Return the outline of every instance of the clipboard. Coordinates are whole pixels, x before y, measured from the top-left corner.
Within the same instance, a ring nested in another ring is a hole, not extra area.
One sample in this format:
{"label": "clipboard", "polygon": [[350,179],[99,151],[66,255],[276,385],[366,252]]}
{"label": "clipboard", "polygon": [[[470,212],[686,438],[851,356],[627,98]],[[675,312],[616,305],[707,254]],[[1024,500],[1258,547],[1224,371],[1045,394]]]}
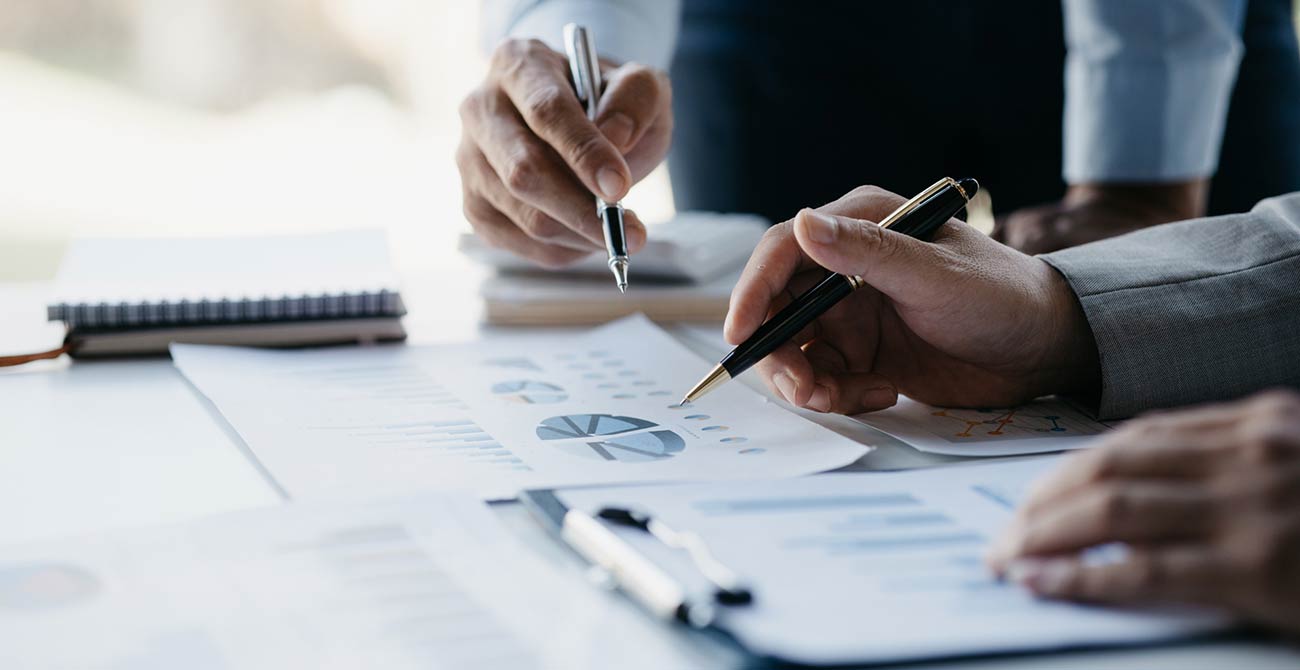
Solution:
{"label": "clipboard", "polygon": [[[1189,608],[1108,608],[1039,599],[992,576],[982,564],[982,549],[1010,518],[1016,501],[1028,484],[1051,468],[1059,458],[1051,456],[911,471],[825,474],[784,480],[528,490],[519,499],[558,537],[618,589],[662,620],[718,636],[755,661],[813,667],[875,665],[958,658],[1151,645],[1232,630],[1233,621],[1216,612]],[[684,550],[675,550],[645,527],[657,521],[679,535],[696,533],[714,549],[733,580],[751,591],[743,602],[723,602],[707,566]]]}

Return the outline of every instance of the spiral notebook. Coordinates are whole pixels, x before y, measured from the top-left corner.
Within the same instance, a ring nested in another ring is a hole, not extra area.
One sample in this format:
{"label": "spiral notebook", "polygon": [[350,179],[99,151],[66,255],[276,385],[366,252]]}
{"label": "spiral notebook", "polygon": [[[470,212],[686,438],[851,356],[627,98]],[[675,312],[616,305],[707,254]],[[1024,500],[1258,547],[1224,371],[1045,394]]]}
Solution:
{"label": "spiral notebook", "polygon": [[385,235],[377,229],[305,235],[166,239],[84,239],[73,242],[62,262],[47,309],[49,320],[65,322],[73,356],[163,353],[171,342],[276,346],[292,346],[400,339],[405,336],[400,319],[405,311],[395,273],[391,270]]}

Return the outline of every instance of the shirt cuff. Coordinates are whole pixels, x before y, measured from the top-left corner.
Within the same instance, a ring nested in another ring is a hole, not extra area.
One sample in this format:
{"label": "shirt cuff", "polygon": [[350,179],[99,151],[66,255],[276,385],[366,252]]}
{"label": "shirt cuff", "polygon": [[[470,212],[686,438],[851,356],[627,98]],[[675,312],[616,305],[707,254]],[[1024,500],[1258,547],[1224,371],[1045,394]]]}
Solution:
{"label": "shirt cuff", "polygon": [[675,45],[679,8],[677,2],[658,0],[654,2],[620,3],[585,0],[538,2],[515,18],[507,33],[509,37],[539,39],[556,51],[563,52],[563,26],[571,22],[583,23],[595,38],[598,55],[620,63],[635,62],[666,70],[669,66]]}
{"label": "shirt cuff", "polygon": [[1065,75],[1064,148],[1063,175],[1068,183],[1105,182],[1161,182],[1190,180],[1212,176],[1216,169],[1232,90],[1243,50],[1240,38],[1241,3],[1170,2],[1076,1],[1066,3],[1068,50]]}

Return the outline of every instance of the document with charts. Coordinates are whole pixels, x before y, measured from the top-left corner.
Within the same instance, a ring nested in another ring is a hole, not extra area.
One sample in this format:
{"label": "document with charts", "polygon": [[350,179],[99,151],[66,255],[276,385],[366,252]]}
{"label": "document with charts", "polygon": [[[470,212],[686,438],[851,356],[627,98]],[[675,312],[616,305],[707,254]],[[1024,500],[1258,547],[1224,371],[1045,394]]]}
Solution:
{"label": "document with charts", "polygon": [[759,478],[808,474],[848,465],[867,451],[862,445],[800,418],[740,384],[725,385],[694,406],[678,407],[681,396],[711,366],[643,317],[637,315],[583,333],[547,332],[497,337],[469,344],[430,347],[404,346],[288,351],[173,345],[173,359],[183,374],[220,409],[270,474],[293,498],[352,498],[451,488],[472,490],[486,499],[512,499],[520,489],[587,484]]}
{"label": "document with charts", "polygon": [[[883,664],[928,658],[1156,642],[1225,626],[1223,617],[1186,609],[1117,609],[1038,599],[1017,586],[997,580],[982,562],[986,544],[1007,524],[1029,484],[1061,461],[1057,456],[897,472],[836,473],[775,481],[570,489],[554,492],[565,507],[593,513],[609,504],[642,511],[678,533],[696,535],[720,562],[738,573],[753,589],[753,604],[718,608],[718,624],[758,655],[811,665]],[[673,573],[687,589],[705,594],[713,592],[679,550],[672,550],[640,530],[621,528],[617,532],[650,559]],[[1124,550],[1113,544],[1087,554],[1085,560],[1117,560]]]}
{"label": "document with charts", "polygon": [[897,405],[882,411],[856,416],[855,420],[889,434],[922,451],[957,456],[1008,456],[1060,451],[1086,447],[1110,428],[1109,424],[1095,420],[1065,400],[1054,398],[1043,398],[1018,407],[954,409],[930,406],[901,396]]}
{"label": "document with charts", "polygon": [[288,506],[227,514],[189,524],[137,529],[4,548],[0,553],[0,616],[6,668],[96,668],[534,668],[542,665],[528,628],[511,624],[512,601],[499,599],[495,591],[502,586],[526,594],[540,587],[522,576],[509,548],[513,545],[484,506],[472,498],[424,497],[410,501],[372,505]]}

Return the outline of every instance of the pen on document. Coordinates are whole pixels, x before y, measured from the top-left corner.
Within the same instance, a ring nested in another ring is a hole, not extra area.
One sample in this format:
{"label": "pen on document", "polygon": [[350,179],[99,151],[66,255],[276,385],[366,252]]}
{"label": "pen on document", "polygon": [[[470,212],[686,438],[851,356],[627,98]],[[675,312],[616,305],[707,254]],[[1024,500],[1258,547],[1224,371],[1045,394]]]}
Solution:
{"label": "pen on document", "polygon": [[[584,106],[589,119],[594,121],[597,115],[602,85],[598,59],[593,37],[588,29],[575,23],[564,25],[564,42],[576,94]],[[604,238],[608,255],[608,265],[621,292],[627,292],[629,261],[626,246],[624,222],[624,209],[619,202],[610,203],[597,196],[595,196],[597,215],[601,218]]]}
{"label": "pen on document", "polygon": [[[748,338],[729,353],[698,383],[687,393],[680,404],[685,405],[703,396],[715,388],[739,375],[796,335],[834,305],[864,284],[862,277],[830,273],[824,280],[797,298],[761,326]],[[878,226],[924,240],[965,206],[980,188],[978,182],[970,177],[959,180],[944,178],[904,203],[880,222]]]}

